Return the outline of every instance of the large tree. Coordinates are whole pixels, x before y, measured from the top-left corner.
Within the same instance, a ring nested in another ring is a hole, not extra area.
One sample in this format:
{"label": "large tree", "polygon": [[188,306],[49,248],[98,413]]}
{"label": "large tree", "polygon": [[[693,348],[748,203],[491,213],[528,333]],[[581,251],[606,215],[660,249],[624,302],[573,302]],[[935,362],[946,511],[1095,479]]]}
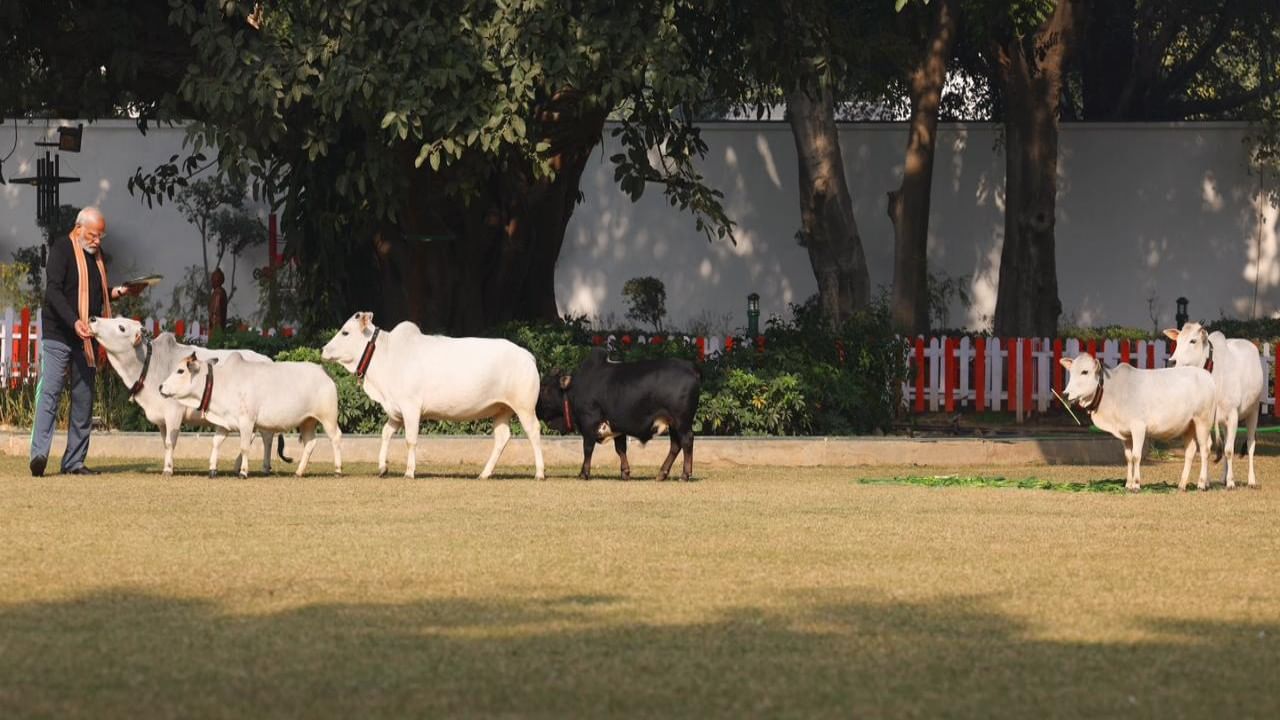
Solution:
{"label": "large tree", "polygon": [[[194,119],[191,162],[140,171],[132,186],[161,201],[201,163],[203,150],[216,147],[216,171],[251,181],[258,192],[281,205],[289,253],[298,259],[313,321],[328,323],[357,308],[375,309],[388,324],[410,318],[428,328],[467,333],[506,319],[555,318],[554,269],[571,211],[579,198],[578,179],[610,116],[626,151],[613,158],[622,188],[635,197],[657,182],[676,204],[691,209],[710,238],[725,235],[730,227],[716,193],[705,187],[692,164],[705,149],[688,111],[707,95],[707,67],[716,67],[725,29],[710,16],[716,5],[686,0],[654,0],[623,5],[603,0],[506,2],[486,0],[370,0],[360,3],[296,0],[267,3],[150,0],[127,7],[90,0],[56,0],[56,21],[26,5],[5,6],[17,22],[0,36],[23,36],[19,49],[0,55],[6,69],[26,77],[18,103],[5,98],[5,113],[42,106],[65,115],[104,116],[129,105],[147,119]],[[68,24],[110,31],[100,42],[64,43]]]}
{"label": "large tree", "polygon": [[[927,261],[929,217],[938,120],[944,86],[958,27],[959,0],[932,0],[931,6],[924,8],[914,7],[907,9],[908,15],[928,15],[927,32],[916,43],[918,50],[913,60],[906,67],[904,82],[911,109],[908,121],[908,134],[902,181],[899,188],[889,193],[887,210],[894,227],[894,267],[891,311],[894,325],[901,332],[916,334],[928,332],[930,322]],[[905,31],[912,36],[921,19],[909,16],[904,18]]]}

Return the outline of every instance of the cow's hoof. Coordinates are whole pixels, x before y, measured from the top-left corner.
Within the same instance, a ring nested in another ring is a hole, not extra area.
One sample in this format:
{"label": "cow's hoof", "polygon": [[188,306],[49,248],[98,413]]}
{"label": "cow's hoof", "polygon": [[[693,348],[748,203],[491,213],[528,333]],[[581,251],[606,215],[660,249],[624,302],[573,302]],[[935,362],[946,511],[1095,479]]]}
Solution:
{"label": "cow's hoof", "polygon": [[630,481],[632,475],[629,472],[621,474],[621,481],[625,482]]}
{"label": "cow's hoof", "polygon": [[344,473],[339,469],[334,470],[334,476],[337,477],[343,477]]}
{"label": "cow's hoof", "polygon": [[406,479],[412,480],[415,479],[415,474],[410,472],[407,472],[402,476]]}
{"label": "cow's hoof", "polygon": [[1252,481],[1247,484],[1248,489],[1252,490],[1256,490],[1260,489],[1260,485],[1255,481]]}
{"label": "cow's hoof", "polygon": [[1233,482],[1229,482],[1225,484],[1225,489],[1229,491],[1235,489],[1237,485]]}
{"label": "cow's hoof", "polygon": [[687,482],[693,482],[694,480],[692,476],[690,475],[683,475],[682,477],[682,481]]}
{"label": "cow's hoof", "polygon": [[1126,486],[1127,491],[1131,493],[1139,493],[1141,489],[1139,485],[1133,485],[1131,486]]}
{"label": "cow's hoof", "polygon": [[659,474],[656,478],[657,483],[658,482],[664,482],[670,477],[666,474]]}
{"label": "cow's hoof", "polygon": [[544,481],[547,479],[545,475],[546,474],[537,474],[534,479],[537,481]]}
{"label": "cow's hoof", "polygon": [[208,473],[208,477],[212,479],[217,477],[218,475],[217,471],[215,470],[210,470]]}
{"label": "cow's hoof", "polygon": [[162,477],[172,477],[173,475],[173,470],[171,469],[166,469],[161,472]]}
{"label": "cow's hoof", "polygon": [[389,471],[387,467],[381,467],[378,472],[377,477],[381,478],[385,478],[388,474]]}
{"label": "cow's hoof", "polygon": [[1197,490],[1203,492],[1208,490],[1208,483],[1197,483]]}
{"label": "cow's hoof", "polygon": [[248,479],[249,475],[247,472],[241,472],[238,474],[241,479]]}
{"label": "cow's hoof", "polygon": [[583,481],[588,481],[590,480],[590,476],[585,474],[580,474],[577,478]]}

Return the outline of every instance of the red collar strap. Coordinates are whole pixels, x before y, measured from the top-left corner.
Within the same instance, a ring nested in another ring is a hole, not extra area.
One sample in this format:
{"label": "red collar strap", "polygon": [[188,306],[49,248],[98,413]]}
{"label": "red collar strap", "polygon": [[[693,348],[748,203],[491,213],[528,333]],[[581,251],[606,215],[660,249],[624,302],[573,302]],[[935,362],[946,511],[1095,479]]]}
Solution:
{"label": "red collar strap", "polygon": [[1213,348],[1211,344],[1210,346],[1209,355],[1203,368],[1212,373],[1214,368],[1213,353]]}
{"label": "red collar strap", "polygon": [[563,409],[568,431],[573,431],[573,420],[569,400],[566,392],[563,399]]}
{"label": "red collar strap", "polygon": [[1094,413],[1099,408],[1104,392],[1105,369],[1099,364],[1099,384],[1094,396],[1089,405],[1084,407],[1087,412]]}
{"label": "red collar strap", "polygon": [[151,361],[153,349],[150,338],[144,335],[144,341],[146,345],[146,351],[141,372],[135,383],[130,387],[129,392],[130,397],[136,396],[143,389],[145,380],[149,370],[149,365]]}
{"label": "red collar strap", "polygon": [[367,373],[375,348],[376,341],[380,333],[380,329],[375,327],[375,331],[367,344],[357,365],[355,372],[356,378],[362,381]]}
{"label": "red collar strap", "polygon": [[207,413],[211,400],[213,384],[213,369],[211,363],[207,367],[207,375],[204,389],[200,403],[197,409],[203,417]]}

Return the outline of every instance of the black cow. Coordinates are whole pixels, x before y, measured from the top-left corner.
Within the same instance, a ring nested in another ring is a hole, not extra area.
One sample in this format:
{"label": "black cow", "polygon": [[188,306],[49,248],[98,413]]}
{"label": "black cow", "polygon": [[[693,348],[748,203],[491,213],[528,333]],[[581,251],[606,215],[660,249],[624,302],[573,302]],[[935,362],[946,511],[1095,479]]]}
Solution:
{"label": "black cow", "polygon": [[699,374],[692,362],[676,359],[655,359],[626,363],[609,362],[607,350],[596,348],[571,375],[556,369],[542,379],[536,416],[561,433],[576,432],[582,434],[584,456],[580,477],[589,480],[591,460],[595,444],[612,437],[621,462],[622,480],[630,479],[630,469],[626,453],[628,435],[644,443],[664,432],[670,433],[670,451],[658,475],[658,481],[666,480],[677,453],[683,451],[683,480],[690,481],[692,472],[693,423],[699,397]]}

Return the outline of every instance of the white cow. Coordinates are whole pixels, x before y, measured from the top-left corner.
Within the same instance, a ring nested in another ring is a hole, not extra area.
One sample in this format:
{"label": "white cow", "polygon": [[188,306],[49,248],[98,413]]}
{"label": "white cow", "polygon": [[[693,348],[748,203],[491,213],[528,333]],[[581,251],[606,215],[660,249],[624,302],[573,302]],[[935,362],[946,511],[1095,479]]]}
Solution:
{"label": "white cow", "polygon": [[1213,375],[1217,402],[1217,423],[1225,423],[1224,448],[1226,458],[1224,481],[1228,490],[1235,487],[1233,467],[1236,434],[1240,419],[1244,421],[1247,431],[1247,447],[1249,463],[1248,484],[1250,488],[1258,488],[1254,465],[1255,437],[1265,383],[1260,354],[1257,348],[1251,341],[1242,339],[1227,339],[1222,332],[1209,333],[1200,323],[1187,322],[1181,330],[1169,329],[1163,332],[1178,343],[1170,360],[1172,365],[1205,368]]}
{"label": "white cow", "polygon": [[1086,353],[1072,359],[1061,358],[1061,365],[1070,371],[1070,379],[1065,391],[1066,401],[1078,404],[1088,412],[1095,425],[1123,441],[1126,458],[1126,488],[1134,493],[1140,489],[1143,447],[1145,438],[1164,440],[1181,438],[1185,446],[1184,464],[1178,490],[1185,490],[1195,449],[1199,446],[1201,466],[1197,488],[1207,490],[1209,435],[1214,422],[1214,389],[1212,376],[1201,368],[1181,367],[1150,370],[1134,368],[1126,364],[1110,369],[1104,368],[1098,360]]}
{"label": "white cow", "polygon": [[[218,450],[230,429],[239,430],[242,456],[247,452],[254,430],[284,432],[299,427],[304,448],[295,474],[300,477],[304,474],[316,442],[315,425],[322,424],[332,443],[335,474],[341,474],[340,430],[336,385],[319,364],[304,362],[286,362],[264,363],[245,361],[236,354],[220,362],[204,362],[193,352],[161,384],[160,393],[202,413],[217,429],[213,439],[209,471],[210,478],[216,476]],[[238,470],[241,477],[248,476],[248,461],[245,455]]]}
{"label": "white cow", "polygon": [[[99,343],[106,351],[109,362],[130,392],[132,401],[139,405],[150,422],[158,427],[164,440],[165,451],[162,475],[172,475],[174,465],[173,455],[181,424],[210,425],[200,414],[175,400],[162,397],[159,392],[160,383],[187,357],[194,351],[200,360],[225,359],[234,353],[249,361],[270,363],[270,358],[249,350],[215,350],[179,343],[173,334],[165,331],[151,340],[140,322],[127,318],[106,318],[92,317],[89,324]],[[263,468],[268,474],[271,470],[271,440],[274,433],[263,431],[264,453]],[[283,435],[280,435],[278,449],[281,459],[291,462],[283,453]]]}
{"label": "white cow", "polygon": [[360,377],[366,394],[385,409],[389,419],[383,427],[378,474],[385,477],[390,437],[403,426],[407,448],[406,477],[414,478],[416,466],[416,446],[421,418],[456,421],[492,418],[494,423],[494,448],[479,478],[489,478],[511,434],[509,420],[516,415],[533,446],[537,480],[545,477],[539,422],[535,413],[541,379],[533,357],[528,351],[506,340],[424,335],[414,323],[404,321],[385,334],[373,324],[373,313],[363,311],[352,316],[322,350],[323,359],[336,362]]}

